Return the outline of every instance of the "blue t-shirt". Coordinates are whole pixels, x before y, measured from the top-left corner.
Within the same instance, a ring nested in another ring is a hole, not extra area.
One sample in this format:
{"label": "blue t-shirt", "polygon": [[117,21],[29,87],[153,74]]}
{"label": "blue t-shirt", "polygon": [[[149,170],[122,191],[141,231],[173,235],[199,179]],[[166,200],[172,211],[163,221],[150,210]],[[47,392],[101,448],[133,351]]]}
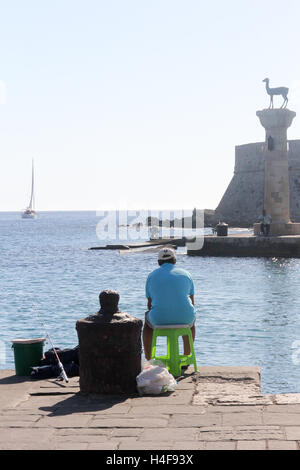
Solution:
{"label": "blue t-shirt", "polygon": [[146,283],[146,297],[152,299],[151,307],[148,318],[153,325],[172,324],[192,324],[195,318],[195,311],[189,296],[194,294],[194,284],[190,275],[186,270],[176,267],[176,265],[169,263],[165,263],[149,274]]}

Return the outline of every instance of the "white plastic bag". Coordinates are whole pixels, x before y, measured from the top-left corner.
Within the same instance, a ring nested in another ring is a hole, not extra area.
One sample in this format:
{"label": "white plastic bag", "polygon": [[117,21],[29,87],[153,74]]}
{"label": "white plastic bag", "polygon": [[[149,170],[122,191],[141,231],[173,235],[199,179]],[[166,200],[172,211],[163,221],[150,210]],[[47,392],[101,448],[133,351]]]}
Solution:
{"label": "white plastic bag", "polygon": [[154,360],[149,361],[145,361],[143,371],[136,377],[137,384],[137,388],[140,395],[156,395],[167,392],[174,391],[177,383],[173,376],[168,371],[165,365],[160,361]]}

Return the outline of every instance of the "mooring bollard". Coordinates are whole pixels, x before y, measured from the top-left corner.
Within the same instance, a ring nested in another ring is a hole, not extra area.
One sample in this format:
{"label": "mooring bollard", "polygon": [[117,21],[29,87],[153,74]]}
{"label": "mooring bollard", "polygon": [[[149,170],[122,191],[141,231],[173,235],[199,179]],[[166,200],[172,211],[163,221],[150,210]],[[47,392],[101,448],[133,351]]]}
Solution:
{"label": "mooring bollard", "polygon": [[86,394],[129,394],[136,393],[136,377],[141,371],[141,354],[142,350],[141,337],[142,321],[126,313],[120,312],[118,308],[119,294],[114,291],[104,291],[99,295],[101,308],[98,313],[76,322],[76,327],[79,343],[79,380],[81,393]]}

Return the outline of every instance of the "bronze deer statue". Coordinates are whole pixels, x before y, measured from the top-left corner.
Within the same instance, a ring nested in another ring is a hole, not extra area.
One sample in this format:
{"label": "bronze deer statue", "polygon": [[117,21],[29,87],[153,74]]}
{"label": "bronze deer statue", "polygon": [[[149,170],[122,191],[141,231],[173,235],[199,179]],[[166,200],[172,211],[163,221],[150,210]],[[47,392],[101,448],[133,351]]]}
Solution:
{"label": "bronze deer statue", "polygon": [[266,83],[266,90],[268,94],[270,97],[270,102],[269,109],[274,107],[273,104],[273,96],[276,95],[281,95],[284,99],[284,101],[281,107],[282,108],[286,108],[288,101],[287,95],[289,90],[288,88],[284,87],[270,88],[269,85],[269,78],[266,78],[262,81]]}

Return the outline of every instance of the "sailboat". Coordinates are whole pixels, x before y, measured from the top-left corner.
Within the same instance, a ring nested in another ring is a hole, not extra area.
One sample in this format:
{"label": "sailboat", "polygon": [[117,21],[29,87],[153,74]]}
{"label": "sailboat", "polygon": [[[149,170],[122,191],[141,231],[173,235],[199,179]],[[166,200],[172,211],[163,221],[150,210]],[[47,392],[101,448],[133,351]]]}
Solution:
{"label": "sailboat", "polygon": [[32,159],[32,177],[31,194],[30,201],[28,206],[22,214],[22,218],[31,219],[35,219],[37,218],[37,214],[35,210],[34,209],[34,163]]}

